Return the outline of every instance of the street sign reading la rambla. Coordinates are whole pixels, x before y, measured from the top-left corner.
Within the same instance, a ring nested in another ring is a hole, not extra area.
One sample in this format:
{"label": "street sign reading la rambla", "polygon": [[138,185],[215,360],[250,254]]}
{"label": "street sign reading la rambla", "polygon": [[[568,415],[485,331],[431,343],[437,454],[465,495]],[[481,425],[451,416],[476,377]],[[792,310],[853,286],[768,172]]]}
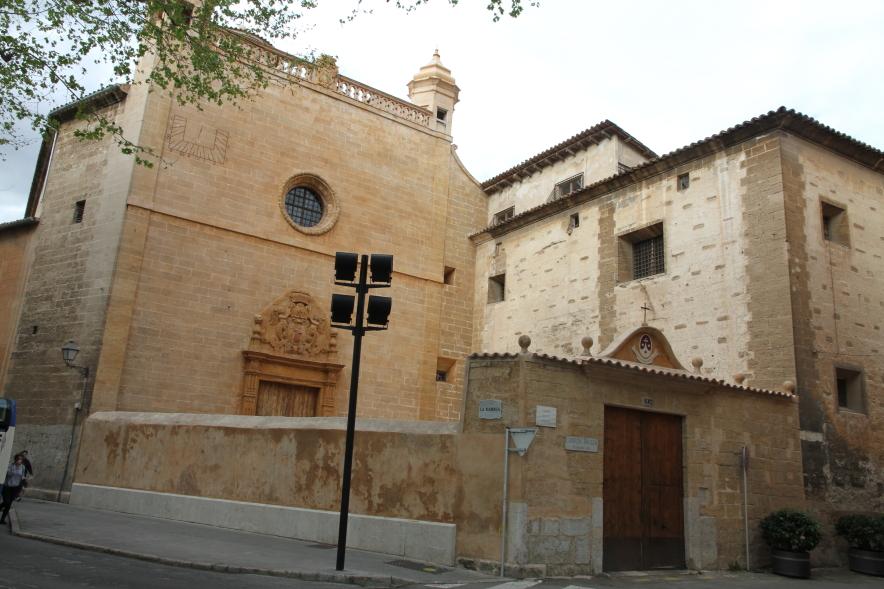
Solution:
{"label": "street sign reading la rambla", "polygon": [[480,419],[484,419],[493,420],[502,418],[502,400],[479,400],[479,415]]}

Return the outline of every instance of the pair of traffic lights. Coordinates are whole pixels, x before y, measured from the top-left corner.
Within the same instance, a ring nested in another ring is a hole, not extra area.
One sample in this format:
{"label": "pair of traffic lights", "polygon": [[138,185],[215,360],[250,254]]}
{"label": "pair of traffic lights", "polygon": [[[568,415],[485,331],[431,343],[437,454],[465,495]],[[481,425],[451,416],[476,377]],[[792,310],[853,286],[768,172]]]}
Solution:
{"label": "pair of traffic lights", "polygon": [[[371,288],[382,288],[391,286],[393,261],[393,255],[381,254],[362,255],[362,264],[368,267],[359,268],[359,254],[339,251],[335,258],[335,284],[355,288],[359,294],[363,295]],[[372,295],[368,297],[365,322],[367,326],[355,326],[359,328],[372,330],[386,329],[392,306],[392,298]],[[352,319],[356,297],[351,295],[333,294],[331,305],[331,321],[336,327],[351,328]],[[368,275],[369,269],[371,276],[369,282]],[[357,270],[359,275],[357,280]],[[360,302],[364,297],[360,297]]]}

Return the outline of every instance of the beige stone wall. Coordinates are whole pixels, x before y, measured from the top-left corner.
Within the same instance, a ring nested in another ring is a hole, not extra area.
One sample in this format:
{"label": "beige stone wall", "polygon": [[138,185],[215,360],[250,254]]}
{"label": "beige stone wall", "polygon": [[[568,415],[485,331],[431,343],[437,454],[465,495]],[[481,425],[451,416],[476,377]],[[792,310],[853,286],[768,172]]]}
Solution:
{"label": "beige stone wall", "polygon": [[[788,137],[783,140],[783,171],[786,182],[796,336],[799,390],[803,393],[801,411],[807,485],[813,499],[826,502],[836,511],[849,509],[876,511],[884,509],[881,490],[884,483],[884,375],[880,361],[884,343],[884,222],[882,214],[883,176],[800,139]],[[863,372],[865,385],[864,406],[858,412],[839,408],[835,377],[836,366]],[[823,237],[821,202],[833,203],[846,209],[848,241],[844,244]]]}
{"label": "beige stone wall", "polygon": [[[35,225],[0,229],[0,306],[4,311],[0,316],[0,386],[5,380],[6,371],[15,342],[16,326],[22,303],[22,294],[27,276],[31,238]],[[12,392],[0,387],[4,397],[15,398]]]}
{"label": "beige stone wall", "polygon": [[[155,141],[167,165],[137,172],[133,180],[106,339],[116,343],[102,358],[96,390],[96,409],[233,413],[238,411],[242,384],[242,351],[247,346],[255,315],[290,288],[311,294],[319,305],[326,306],[333,291],[333,258],[336,251],[392,253],[395,257],[393,288],[381,293],[394,299],[389,332],[368,334],[363,344],[359,415],[406,419],[458,419],[460,403],[460,369],[452,370],[449,384],[435,383],[438,356],[457,358],[468,352],[472,330],[472,300],[473,246],[467,237],[484,223],[484,195],[453,157],[449,138],[307,83],[288,87],[274,85],[242,109],[206,107],[203,111],[158,101],[147,115],[143,135]],[[287,222],[281,206],[285,182],[300,172],[319,175],[334,191],[341,210],[336,226],[323,235],[306,235]],[[346,331],[338,334],[338,361],[349,367],[353,340]],[[186,141],[215,148],[182,152],[169,137],[183,125]],[[337,411],[345,413],[350,371],[345,368],[337,385]],[[455,268],[455,284],[443,284],[445,266]]]}
{"label": "beige stone wall", "polygon": [[[703,374],[729,379],[737,372],[748,374],[752,386],[774,387],[794,377],[794,366],[782,186],[776,136],[759,138],[585,203],[478,245],[475,300],[480,351],[517,351],[517,335],[530,334],[536,351],[559,355],[580,352],[580,339],[588,335],[596,339],[595,352],[605,348],[619,334],[642,324],[646,305],[648,325],[662,329],[687,365],[695,355],[704,358]],[[633,231],[658,223],[663,224],[666,273],[638,280],[620,280],[622,260],[618,253],[619,239]],[[506,301],[487,303],[488,276],[506,272]],[[675,178],[684,172],[690,174],[690,188],[678,191]],[[569,232],[569,216],[579,213],[580,226]]]}
{"label": "beige stone wall", "polygon": [[[339,510],[344,441],[344,420],[336,418],[303,419],[288,418],[128,413],[107,412],[91,415],[84,429],[76,477],[78,483],[334,511]],[[478,558],[494,558],[500,515],[501,464],[502,448],[497,437],[485,434],[453,435],[444,423],[401,424],[366,421],[357,424],[350,508],[351,513],[457,524],[457,553]]]}
{"label": "beige stone wall", "polygon": [[[28,448],[35,463],[41,465],[33,487],[56,491],[60,485],[72,433],[71,424],[75,417],[75,403],[82,402],[87,406],[91,380],[86,383],[80,373],[63,365],[60,349],[65,340],[75,340],[81,348],[76,364],[90,368],[92,377],[101,345],[101,335],[124,210],[124,204],[133,163],[130,157],[122,155],[110,139],[82,142],[74,136],[74,130],[85,126],[84,122],[70,121],[60,128],[40,207],[40,222],[32,236],[32,259],[16,329],[15,344],[7,370],[5,389],[18,401],[17,446]],[[138,115],[138,101],[126,101],[107,107],[103,114],[125,125]],[[85,212],[81,223],[74,223],[75,203],[85,199]]]}
{"label": "beige stone wall", "polygon": [[[585,368],[564,362],[543,360],[530,355],[512,359],[475,359],[471,363],[464,432],[494,433],[502,440],[504,426],[534,426],[537,404],[557,408],[557,428],[541,427],[526,456],[510,455],[511,532],[508,561],[525,565],[546,565],[546,574],[570,574],[601,569],[604,432],[604,406],[609,405],[645,410],[644,398],[651,398],[654,411],[683,416],[686,556],[690,568],[725,568],[734,561],[745,562],[740,461],[741,448],[746,445],[751,453],[749,511],[753,567],[763,564],[769,551],[760,538],[757,522],[771,511],[783,507],[804,507],[797,405],[794,400],[663,377],[638,374],[633,370],[596,366]],[[566,436],[592,437],[599,441],[598,453],[566,451],[564,445]],[[481,399],[500,399],[503,406],[503,420],[479,420],[478,404]]]}
{"label": "beige stone wall", "polygon": [[489,195],[487,208],[488,216],[486,225],[490,225],[493,221],[494,214],[513,205],[517,214],[543,204],[547,201],[556,184],[583,172],[585,186],[614,175],[618,173],[618,162],[633,166],[645,161],[643,157],[616,136],[612,136],[575,153],[572,157],[559,161],[501,190]]}

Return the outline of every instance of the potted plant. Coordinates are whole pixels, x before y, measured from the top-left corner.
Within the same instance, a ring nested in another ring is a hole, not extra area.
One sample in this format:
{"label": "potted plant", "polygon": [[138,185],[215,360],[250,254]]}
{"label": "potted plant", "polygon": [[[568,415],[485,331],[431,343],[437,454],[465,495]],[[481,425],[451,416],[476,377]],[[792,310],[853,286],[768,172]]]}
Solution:
{"label": "potted plant", "polygon": [[781,575],[798,578],[809,578],[810,574],[809,551],[816,547],[821,538],[820,525],[817,520],[805,513],[791,509],[783,509],[772,513],[761,521],[762,537],[772,550],[772,558],[773,572]]}
{"label": "potted plant", "polygon": [[836,533],[845,538],[850,546],[848,556],[850,569],[856,572],[878,576],[884,576],[884,515],[867,515],[854,514],[842,516],[836,523]]}

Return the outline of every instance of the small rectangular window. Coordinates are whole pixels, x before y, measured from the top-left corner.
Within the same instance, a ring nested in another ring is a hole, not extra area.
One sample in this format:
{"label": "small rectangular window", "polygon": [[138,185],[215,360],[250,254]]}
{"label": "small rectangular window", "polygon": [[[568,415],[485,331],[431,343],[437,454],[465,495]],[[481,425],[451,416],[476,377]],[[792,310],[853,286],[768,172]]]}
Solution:
{"label": "small rectangular window", "polygon": [[689,173],[678,174],[677,181],[677,190],[680,191],[685,190],[689,188],[690,182],[690,178]]}
{"label": "small rectangular window", "polygon": [[514,206],[508,208],[495,213],[493,220],[493,224],[495,225],[503,223],[514,217]]}
{"label": "small rectangular window", "polygon": [[445,266],[444,270],[443,281],[445,285],[454,285],[455,268]]}
{"label": "small rectangular window", "polygon": [[839,409],[845,409],[860,412],[865,412],[863,372],[841,367],[835,367],[836,385]]}
{"label": "small rectangular window", "polygon": [[556,184],[550,196],[549,200],[554,200],[565,196],[584,187],[583,186],[583,181],[584,175],[581,173],[579,174],[567,179]]}
{"label": "small rectangular window", "polygon": [[620,283],[665,273],[664,236],[662,223],[655,224],[618,237],[618,278]]}
{"label": "small rectangular window", "polygon": [[436,382],[449,382],[450,378],[451,372],[456,362],[456,359],[444,357],[439,356],[437,359]]}
{"label": "small rectangular window", "polygon": [[437,107],[436,111],[436,115],[437,121],[442,122],[446,122],[447,112],[447,110],[442,108]]}
{"label": "small rectangular window", "polygon": [[499,275],[489,277],[488,282],[488,292],[487,303],[493,303],[500,302],[505,300],[505,286],[506,278],[505,274],[497,274]]}
{"label": "small rectangular window", "polygon": [[73,223],[82,223],[85,211],[85,200],[80,200],[75,203],[75,209],[73,219]]}
{"label": "small rectangular window", "polygon": [[824,239],[841,245],[849,247],[850,243],[849,241],[848,218],[847,213],[845,209],[827,202],[821,202],[821,214],[823,234]]}
{"label": "small rectangular window", "polygon": [[569,234],[575,229],[579,227],[580,221],[579,213],[574,213],[570,215],[569,222],[568,230]]}

